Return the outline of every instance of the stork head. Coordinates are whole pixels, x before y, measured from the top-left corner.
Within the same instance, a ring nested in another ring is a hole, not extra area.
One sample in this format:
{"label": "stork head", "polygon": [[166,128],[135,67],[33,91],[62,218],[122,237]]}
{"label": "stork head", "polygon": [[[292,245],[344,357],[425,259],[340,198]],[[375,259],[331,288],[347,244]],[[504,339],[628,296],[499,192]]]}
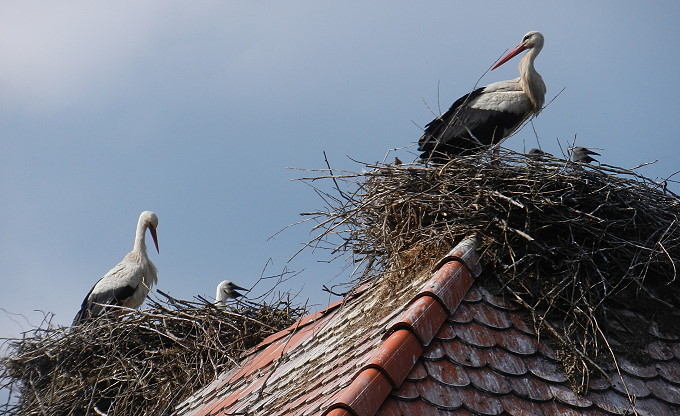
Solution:
{"label": "stork head", "polygon": [[241,287],[228,280],[224,280],[218,284],[217,288],[216,299],[219,304],[225,304],[226,300],[233,299],[244,296],[236,290],[248,290]]}
{"label": "stork head", "polygon": [[542,49],[544,42],[544,37],[540,32],[536,31],[531,31],[524,35],[521,42],[514,48],[509,52],[491,68],[491,70],[495,69],[511,59],[523,51],[529,49],[534,49],[538,51]]}
{"label": "stork head", "polygon": [[139,221],[139,225],[141,225],[145,228],[148,229],[151,235],[156,249],[159,254],[159,249],[156,230],[158,225],[158,217],[154,212],[150,211],[144,211],[140,216]]}

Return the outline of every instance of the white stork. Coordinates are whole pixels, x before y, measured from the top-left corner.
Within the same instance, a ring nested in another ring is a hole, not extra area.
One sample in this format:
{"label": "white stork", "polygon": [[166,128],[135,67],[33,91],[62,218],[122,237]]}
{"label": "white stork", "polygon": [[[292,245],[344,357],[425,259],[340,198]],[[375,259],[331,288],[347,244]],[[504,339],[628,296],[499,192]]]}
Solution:
{"label": "white stork", "polygon": [[500,66],[524,50],[529,50],[519,63],[520,78],[497,82],[475,90],[455,101],[449,110],[426,125],[425,133],[418,141],[422,159],[438,162],[444,161],[451,155],[473,154],[497,144],[510,135],[530,117],[539,114],[543,106],[546,88],[541,76],[534,68],[534,61],[544,45],[544,36],[539,32],[533,31],[526,34],[518,45],[493,66],[491,70]]}
{"label": "white stork", "polygon": [[156,231],[158,224],[158,219],[155,213],[150,211],[145,211],[140,214],[137,226],[133,250],[125,256],[123,260],[114,267],[95,284],[85,298],[79,311],[74,318],[73,325],[79,324],[91,318],[102,314],[106,309],[105,305],[113,305],[137,308],[143,303],[152,285],[157,283],[157,269],[149,259],[146,252],[145,235],[147,228],[150,233],[157,251],[159,252]]}
{"label": "white stork", "polygon": [[600,155],[600,154],[591,150],[586,147],[576,147],[572,149],[571,159],[573,162],[586,163],[596,162],[597,160],[590,155]]}
{"label": "white stork", "polygon": [[239,286],[228,280],[224,280],[217,285],[216,294],[216,304],[219,306],[225,306],[228,299],[234,299],[243,296],[241,293],[237,292],[237,290],[248,290]]}

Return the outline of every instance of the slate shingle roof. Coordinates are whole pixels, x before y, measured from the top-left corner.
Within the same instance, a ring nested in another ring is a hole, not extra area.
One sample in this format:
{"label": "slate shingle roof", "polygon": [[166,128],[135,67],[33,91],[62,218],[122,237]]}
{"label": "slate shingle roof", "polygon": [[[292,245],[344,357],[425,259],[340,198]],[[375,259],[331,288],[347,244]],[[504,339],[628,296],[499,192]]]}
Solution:
{"label": "slate shingle roof", "polygon": [[385,280],[363,288],[317,313],[304,318],[290,328],[268,338],[244,357],[239,367],[233,369],[183,403],[176,413],[183,415],[327,415],[333,416],[492,415],[613,415],[634,414],[632,403],[639,415],[680,415],[680,337],[663,333],[652,321],[646,325],[655,340],[642,351],[649,361],[645,366],[623,359],[619,361],[619,371],[609,368],[607,377],[595,377],[590,380],[588,394],[583,396],[574,394],[554,350],[524,320],[521,310],[511,301],[494,295],[474,282],[473,275],[480,273],[473,240],[466,240],[452,251],[435,274],[424,273],[401,286]]}

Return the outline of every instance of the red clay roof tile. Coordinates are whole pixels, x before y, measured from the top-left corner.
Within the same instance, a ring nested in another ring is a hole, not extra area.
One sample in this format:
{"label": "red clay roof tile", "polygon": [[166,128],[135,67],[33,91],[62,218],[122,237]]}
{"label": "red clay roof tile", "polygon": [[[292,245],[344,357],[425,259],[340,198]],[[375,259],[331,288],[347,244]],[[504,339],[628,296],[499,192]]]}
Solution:
{"label": "red clay roof tile", "polygon": [[491,347],[496,345],[496,340],[495,333],[487,327],[476,322],[470,322],[472,323],[457,327],[455,330],[456,335],[464,342],[475,347]]}
{"label": "red clay roof tile", "polygon": [[354,415],[345,409],[340,409],[336,408],[327,414],[327,416],[356,416]]}
{"label": "red clay roof tile", "polygon": [[507,375],[523,375],[527,373],[528,369],[526,363],[523,358],[500,348],[493,348],[484,351],[488,366],[501,373]]}
{"label": "red clay roof tile", "polygon": [[399,328],[408,327],[418,338],[423,345],[428,345],[445,320],[448,315],[440,303],[430,296],[419,297],[414,303],[412,303],[388,332],[389,333]]}
{"label": "red clay roof tile", "polygon": [[[649,332],[657,340],[643,350],[649,363],[641,364],[620,358],[619,370],[606,368],[609,378],[594,376],[590,381],[588,394],[584,396],[574,394],[553,349],[542,336],[540,343],[532,326],[527,324],[520,309],[512,302],[473,284],[469,271],[453,256],[432,277],[424,273],[400,291],[386,291],[364,286],[361,291],[269,338],[248,353],[241,365],[220,377],[201,393],[186,401],[177,411],[183,415],[232,415],[242,413],[259,416],[309,415],[352,416],[381,416],[580,415],[621,415],[631,412],[633,402],[639,415],[661,415],[680,414],[680,337],[664,334],[650,321]],[[468,245],[459,251],[464,261],[469,261],[472,252]],[[625,311],[620,315],[632,319],[645,319],[633,312]],[[624,348],[612,339],[613,348]]]}
{"label": "red clay roof tile", "polygon": [[419,391],[417,387],[420,383],[426,379],[423,379],[418,382],[405,381],[400,387],[392,392],[392,396],[408,401],[410,401],[418,398],[420,395]]}
{"label": "red clay roof tile", "polygon": [[459,389],[463,392],[465,398],[464,403],[464,407],[473,412],[485,416],[500,415],[503,411],[503,407],[500,401],[493,395],[486,394],[475,388],[468,387]]}
{"label": "red clay roof tile", "polygon": [[418,360],[414,366],[408,374],[407,377],[408,380],[421,380],[426,377],[428,376],[428,374],[427,370],[426,370],[422,360]]}
{"label": "red clay roof tile", "polygon": [[420,393],[420,398],[429,404],[435,407],[442,408],[450,410],[454,410],[462,407],[464,399],[463,391],[459,388],[452,393],[449,389],[445,388],[431,379],[426,379],[416,385],[419,393]]}
{"label": "red clay roof tile", "polygon": [[558,363],[546,358],[535,355],[524,359],[523,361],[527,366],[529,372],[535,376],[546,381],[554,383],[562,383],[567,381],[567,378]]}
{"label": "red clay roof tile", "polygon": [[456,365],[447,360],[443,360],[435,362],[424,359],[423,363],[429,376],[433,379],[441,383],[449,386],[458,387],[467,386],[471,382],[466,369],[461,366]]}
{"label": "red clay roof tile", "polygon": [[512,387],[506,376],[500,374],[488,368],[481,369],[468,369],[467,374],[471,382],[471,384],[479,390],[485,393],[501,395],[510,393],[512,391]]}
{"label": "red clay roof tile", "polygon": [[467,344],[458,339],[454,339],[446,342],[442,341],[443,350],[445,354],[452,362],[469,367],[481,367],[487,365],[488,356],[486,350],[477,348]]}
{"label": "red clay roof tile", "polygon": [[395,332],[374,352],[372,357],[369,361],[369,365],[381,369],[388,376],[389,380],[394,387],[398,386],[402,383],[421,355],[423,348],[416,336],[410,331],[403,329]]}
{"label": "red clay roof tile", "polygon": [[[332,400],[333,404],[330,409],[339,408],[351,409],[357,416],[373,416],[378,409],[389,394],[392,388],[385,374],[377,369],[373,368],[369,368],[361,372],[353,382],[346,388],[340,391]],[[380,401],[375,399],[382,396]],[[326,411],[323,415],[327,415]]]}

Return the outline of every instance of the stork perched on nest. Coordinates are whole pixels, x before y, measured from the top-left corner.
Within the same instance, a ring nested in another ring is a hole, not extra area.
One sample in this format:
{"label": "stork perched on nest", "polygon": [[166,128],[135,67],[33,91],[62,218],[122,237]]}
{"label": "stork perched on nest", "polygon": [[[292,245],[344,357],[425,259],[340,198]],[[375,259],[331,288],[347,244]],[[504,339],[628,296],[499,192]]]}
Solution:
{"label": "stork perched on nest", "polygon": [[239,286],[228,280],[224,280],[217,285],[216,292],[216,305],[225,307],[227,300],[231,299],[235,299],[242,296],[244,296],[236,290],[248,290]]}
{"label": "stork perched on nest", "polygon": [[590,155],[601,155],[598,153],[593,151],[586,147],[576,147],[572,149],[571,160],[575,162],[583,163],[587,163],[596,162],[597,160]]}
{"label": "stork perched on nest", "polygon": [[449,110],[426,125],[425,133],[419,140],[419,150],[423,152],[420,157],[424,160],[441,162],[453,155],[463,155],[476,153],[500,143],[532,116],[539,114],[543,106],[546,88],[541,76],[534,68],[534,61],[544,45],[544,36],[539,32],[533,31],[526,34],[518,45],[493,66],[491,70],[500,66],[524,50],[529,50],[519,63],[520,78],[497,82],[475,90],[455,101]]}
{"label": "stork perched on nest", "polygon": [[157,269],[149,259],[146,252],[145,235],[148,228],[157,251],[159,252],[156,231],[158,224],[158,219],[155,213],[150,211],[143,211],[140,216],[137,225],[133,250],[125,256],[123,260],[114,267],[95,284],[85,298],[79,311],[74,318],[73,325],[77,325],[93,317],[100,315],[106,311],[106,305],[124,306],[137,309],[144,301],[152,285],[157,283]]}

